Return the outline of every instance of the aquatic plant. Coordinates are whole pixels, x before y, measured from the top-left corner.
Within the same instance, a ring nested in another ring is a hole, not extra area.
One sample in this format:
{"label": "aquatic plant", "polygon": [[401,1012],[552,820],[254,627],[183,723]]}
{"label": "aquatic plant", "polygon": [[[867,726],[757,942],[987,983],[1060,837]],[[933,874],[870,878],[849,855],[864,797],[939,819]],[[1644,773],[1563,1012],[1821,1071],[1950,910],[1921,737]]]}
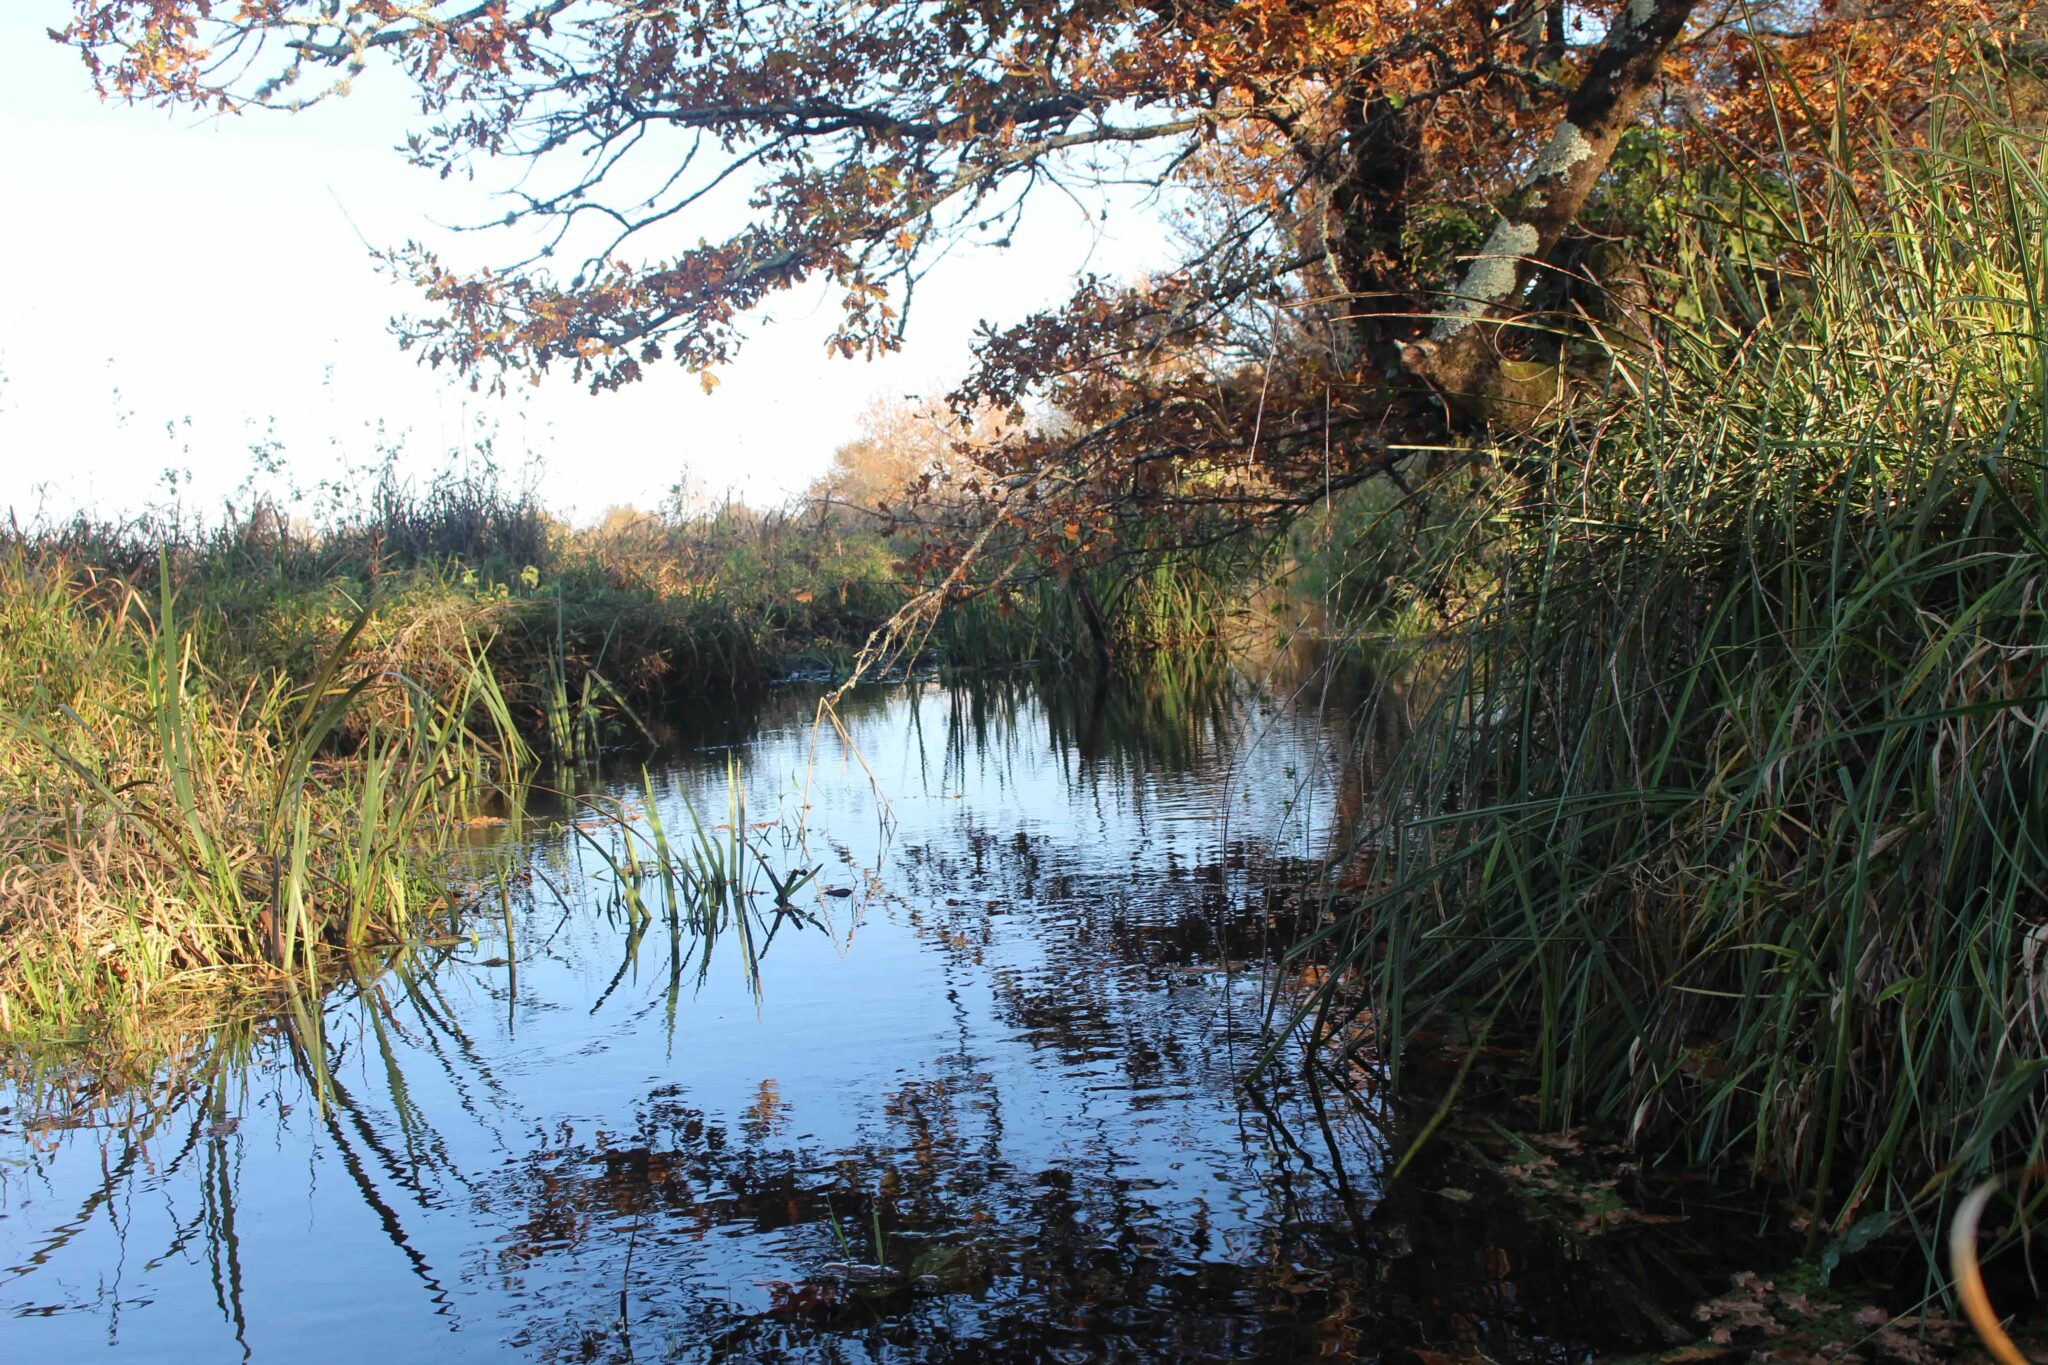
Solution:
{"label": "aquatic plant", "polygon": [[[1882,1228],[1909,1227],[1931,1253],[1950,1202],[1988,1169],[2040,1161],[2048,1133],[2043,1007],[2048,946],[2048,538],[2048,177],[2041,144],[1949,99],[1937,104],[1926,147],[1863,147],[1837,124],[1831,177],[1722,179],[1688,224],[1673,304],[1642,337],[1614,338],[1604,356],[1615,390],[1561,400],[1547,420],[1485,462],[1446,467],[1405,509],[1405,533],[1359,544],[1353,573],[1429,628],[1387,631],[1382,645],[1425,661],[1421,684],[1381,698],[1413,736],[1375,784],[1378,800],[1348,861],[1340,919],[1317,939],[1339,967],[1318,1006],[1334,1021],[1353,981],[1388,1046],[1452,1015],[1479,1015],[1528,1046],[1545,1123],[1604,1116],[1652,1152],[1786,1182],[1808,1206],[1814,1247],[1854,1248]],[[1425,495],[1440,509],[1426,536],[1413,533]],[[1847,189],[1878,186],[1878,210]]]}
{"label": "aquatic plant", "polygon": [[[0,560],[0,838],[0,936],[11,949],[0,967],[0,1032],[115,1029],[226,987],[314,973],[322,950],[400,938],[448,895],[436,856],[462,812],[531,763],[490,670],[472,653],[445,688],[431,688],[360,649],[375,612],[362,608],[303,680],[272,671],[226,678],[209,670],[201,637],[183,620],[166,563],[153,596],[58,558],[32,558],[16,547]],[[353,713],[376,706],[379,725],[344,750],[336,742]]]}
{"label": "aquatic plant", "polygon": [[[709,972],[717,942],[728,933],[736,938],[743,976],[757,997],[761,990],[761,956],[788,921],[824,929],[816,917],[797,906],[792,898],[816,877],[819,867],[798,865],[778,873],[768,854],[749,833],[745,787],[737,762],[728,757],[724,822],[708,826],[685,796],[679,798],[691,825],[687,833],[673,840],[661,816],[661,803],[649,774],[642,772],[642,803],[636,809],[614,796],[578,796],[578,810],[596,818],[572,820],[571,827],[580,845],[598,858],[609,877],[608,912],[625,921],[626,956],[613,987],[624,977],[649,926],[659,918],[669,930],[670,1009],[676,1007],[675,988],[693,960],[700,985]],[[767,904],[759,905],[765,879]]]}

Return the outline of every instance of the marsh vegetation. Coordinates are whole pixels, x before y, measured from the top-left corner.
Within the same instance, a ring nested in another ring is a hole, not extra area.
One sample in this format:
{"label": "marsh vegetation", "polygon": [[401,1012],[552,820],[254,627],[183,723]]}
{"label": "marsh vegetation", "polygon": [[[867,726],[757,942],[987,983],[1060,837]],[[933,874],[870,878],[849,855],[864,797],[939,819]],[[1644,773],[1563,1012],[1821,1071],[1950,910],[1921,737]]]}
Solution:
{"label": "marsh vegetation", "polygon": [[[13,1309],[56,1351],[150,1325],[192,1353],[314,1340],[310,1267],[243,1249],[314,1223],[394,1352],[450,1330],[457,1350],[570,1358],[1583,1358],[1784,1355],[1920,1361],[1967,1348],[1942,1238],[1969,1190],[2048,1157],[2048,156],[2039,133],[2039,43],[1949,16],[1880,62],[1860,13],[1716,49],[1688,4],[1645,0],[1587,44],[1504,23],[1464,126],[1387,73],[1415,56],[1278,16],[1250,48],[1223,41],[1256,5],[1087,22],[1200,29],[1187,43],[1104,45],[1105,81],[1030,116],[961,77],[959,118],[894,113],[845,156],[876,221],[825,215],[837,182],[799,155],[772,225],[848,287],[847,350],[881,345],[889,294],[815,218],[912,268],[959,152],[1037,175],[1078,110],[1154,111],[1208,80],[1172,65],[1194,51],[1248,64],[1180,159],[1212,246],[1187,268],[987,336],[951,407],[880,411],[808,496],[774,512],[685,501],[571,528],[487,469],[413,487],[388,478],[312,525],[257,513],[11,527],[0,556],[0,1009],[15,1073],[5,1111]],[[523,274],[465,282],[411,258],[452,315],[409,335],[474,377],[565,364],[600,387],[633,382],[663,349],[707,377],[732,342],[696,289],[758,298],[757,256],[714,242],[599,295]],[[1982,1225],[1994,1300],[2025,1303],[2039,1197],[2022,1181]],[[746,103],[672,118],[739,120],[774,146],[828,134]],[[730,80],[789,54],[729,37]],[[1356,180],[1376,166],[1403,197],[1375,218]],[[72,42],[125,50],[107,5]],[[87,1271],[141,1251],[140,1289]],[[102,79],[166,81],[179,53]]]}

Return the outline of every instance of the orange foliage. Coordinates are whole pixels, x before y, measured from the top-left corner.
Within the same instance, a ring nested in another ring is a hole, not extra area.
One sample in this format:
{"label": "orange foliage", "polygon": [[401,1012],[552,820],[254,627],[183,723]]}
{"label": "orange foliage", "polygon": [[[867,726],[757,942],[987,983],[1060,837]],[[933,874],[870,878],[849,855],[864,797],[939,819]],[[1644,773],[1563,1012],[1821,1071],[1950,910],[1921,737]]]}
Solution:
{"label": "orange foliage", "polygon": [[[1182,518],[1201,535],[1295,512],[1341,486],[1398,472],[1405,454],[1487,420],[1501,361],[1540,333],[1511,325],[1543,301],[1605,205],[1602,176],[1632,130],[1659,129],[1686,155],[1773,174],[1815,162],[1834,114],[1911,139],[1940,73],[1999,56],[2034,20],[2024,0],[1608,0],[1590,9],[1554,0],[891,0],[823,7],[798,0],[499,0],[428,6],[413,0],[76,0],[67,41],[108,96],[226,108],[303,104],[380,60],[411,77],[424,115],[409,155],[443,175],[481,157],[531,160],[538,178],[510,219],[546,231],[547,249],[495,270],[459,272],[416,243],[390,253],[429,305],[401,334],[427,360],[492,385],[562,367],[598,389],[632,382],[658,363],[681,364],[709,388],[737,347],[736,318],[780,290],[817,278],[836,284],[843,310],[830,351],[868,356],[898,345],[916,281],[950,243],[1006,237],[1030,197],[1103,172],[1158,184],[1186,230],[1180,265],[1144,282],[1081,281],[1066,305],[988,333],[956,400],[963,411],[1044,403],[1065,418],[1057,430],[1016,421],[976,462],[981,524],[1061,564],[1089,554],[1118,517]],[[732,176],[753,188],[746,222],[692,247],[691,210]],[[582,254],[566,281],[550,264]]]}

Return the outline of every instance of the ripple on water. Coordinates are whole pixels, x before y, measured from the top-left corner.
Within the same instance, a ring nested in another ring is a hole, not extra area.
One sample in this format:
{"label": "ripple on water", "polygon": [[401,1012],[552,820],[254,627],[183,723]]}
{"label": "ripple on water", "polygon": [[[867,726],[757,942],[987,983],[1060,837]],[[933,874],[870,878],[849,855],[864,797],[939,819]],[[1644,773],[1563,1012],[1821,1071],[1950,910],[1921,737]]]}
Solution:
{"label": "ripple on water", "polygon": [[924,682],[858,692],[841,710],[849,745],[806,724],[813,696],[787,691],[761,705],[746,742],[617,772],[599,789],[636,808],[649,791],[666,830],[725,819],[728,757],[744,777],[750,837],[777,870],[820,864],[789,917],[756,900],[759,990],[730,931],[708,950],[659,922],[630,944],[589,841],[529,821],[505,833],[545,874],[519,886],[509,947],[500,927],[329,995],[317,1039],[272,1020],[223,1031],[208,1056],[71,1128],[29,1125],[16,1101],[0,1144],[0,1354],[18,1360],[118,1351],[125,1359],[440,1359],[1051,1360],[1376,1357],[1398,1346],[1490,1344],[1537,1357],[1579,1355],[1587,1291],[1559,1250],[1508,1253],[1481,1210],[1419,1219],[1376,1179],[1390,1112],[1370,1087],[1312,1095],[1294,1078],[1242,1085],[1262,1046],[1267,964],[1289,936],[1286,859],[1320,856],[1341,813],[1332,770],[1354,768],[1341,725],[1225,674],[1174,690],[1074,688],[1034,680],[951,688]]}

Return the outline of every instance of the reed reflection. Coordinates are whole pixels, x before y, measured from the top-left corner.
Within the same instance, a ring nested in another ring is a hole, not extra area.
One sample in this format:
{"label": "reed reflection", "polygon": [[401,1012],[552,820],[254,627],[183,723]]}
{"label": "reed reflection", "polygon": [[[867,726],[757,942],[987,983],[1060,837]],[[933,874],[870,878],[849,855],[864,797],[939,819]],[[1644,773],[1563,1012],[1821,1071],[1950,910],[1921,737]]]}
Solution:
{"label": "reed reflection", "polygon": [[1389,1134],[1409,1119],[1370,1067],[1307,1067],[1293,1045],[1252,1079],[1303,984],[1277,972],[1284,951],[1321,923],[1316,885],[1345,803],[1327,775],[1352,743],[1339,714],[1201,662],[1120,684],[1025,676],[972,686],[925,680],[853,691],[818,728],[816,693],[778,694],[659,755],[621,755],[503,817],[466,871],[487,909],[428,944],[363,958],[321,997],[209,1033],[146,1089],[96,1089],[63,1067],[8,1092],[9,1165],[0,1166],[9,1333],[41,1353],[144,1347],[187,1358],[250,1355],[617,1359],[989,1359],[1374,1357],[1397,1345],[1468,1339],[1568,1359],[1584,1328],[1551,1304],[1585,1305],[1573,1258],[1477,1211],[1435,1209],[1427,1191],[1381,1187]]}

